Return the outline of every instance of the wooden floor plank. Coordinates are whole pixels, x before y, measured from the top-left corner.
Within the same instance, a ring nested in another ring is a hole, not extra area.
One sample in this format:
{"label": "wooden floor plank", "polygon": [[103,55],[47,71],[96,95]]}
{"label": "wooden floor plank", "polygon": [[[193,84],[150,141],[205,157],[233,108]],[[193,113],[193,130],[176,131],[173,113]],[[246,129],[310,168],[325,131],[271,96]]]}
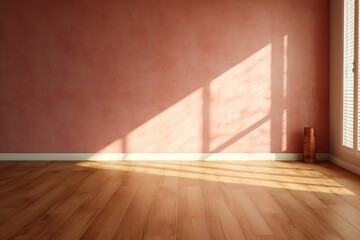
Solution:
{"label": "wooden floor plank", "polygon": [[204,183],[203,187],[206,208],[207,218],[211,219],[213,222],[217,223],[221,231],[215,232],[216,228],[209,228],[213,236],[219,236],[222,232],[224,236],[220,239],[245,239],[244,233],[240,227],[236,214],[234,214],[233,209],[228,203],[227,199],[223,197],[224,193],[222,191],[220,187],[213,184],[209,184]]}
{"label": "wooden floor plank", "polygon": [[[360,231],[346,220],[346,217],[343,217],[342,211],[340,214],[335,211],[331,210],[331,205],[326,204],[314,193],[309,191],[307,192],[293,192],[294,196],[305,205],[312,209],[314,214],[315,214],[324,221],[327,225],[331,226],[337,233],[345,239],[360,239]],[[331,196],[338,197],[331,193],[329,194],[325,194]],[[342,206],[349,206],[351,205],[345,204]],[[342,201],[337,201],[340,202]]]}
{"label": "wooden floor plank", "polygon": [[144,233],[145,239],[152,239],[160,237],[164,239],[176,239],[177,233],[177,222],[178,186],[179,181],[178,177],[169,176],[165,176],[161,178],[158,190],[155,195],[152,202]]}
{"label": "wooden floor plank", "polygon": [[142,175],[139,174],[139,181],[141,181],[141,185],[135,194],[124,215],[115,235],[115,239],[139,239],[143,238],[144,231],[148,216],[150,211],[151,203],[158,189],[161,176],[153,176],[146,173]]}
{"label": "wooden floor plank", "polygon": [[[271,194],[269,188],[248,186],[244,186],[244,191],[248,194],[255,205],[260,212],[264,219],[276,238],[276,239],[293,240],[291,239],[299,240],[308,238],[301,229],[296,223],[292,221],[284,210],[280,207]],[[282,190],[271,190],[280,192],[284,190]]]}
{"label": "wooden floor plank", "polygon": [[[195,170],[191,172],[188,171],[188,166],[181,166],[180,172],[179,189],[179,195],[178,199],[179,203],[178,212],[178,234],[177,232],[178,239],[211,239],[211,236],[206,215],[204,198],[201,187],[197,172]],[[196,167],[198,163],[186,163]]]}
{"label": "wooden floor plank", "polygon": [[[220,183],[215,169],[213,168],[204,170],[198,169],[198,173],[203,173],[205,172],[214,175],[215,182],[204,180],[200,181],[203,194],[205,201],[205,208],[208,221],[209,228],[213,239],[246,239],[242,230],[239,225],[239,221],[234,213],[234,209],[230,207],[232,207],[227,198],[224,198],[225,192]],[[200,168],[202,165],[200,163]]]}
{"label": "wooden floor plank", "polygon": [[105,162],[0,162],[0,239],[144,239],[148,240],[163,239],[241,239],[249,240],[262,239],[290,240],[295,239],[360,239],[360,177],[329,163],[309,164],[298,162],[284,162],[240,161],[236,162],[220,161],[194,161],[182,162],[174,161],[122,162],[115,163]]}
{"label": "wooden floor plank", "polygon": [[[20,237],[25,237],[25,236],[33,238],[36,236],[39,237],[48,237],[48,238],[57,232],[59,228],[68,221],[71,217],[79,208],[84,206],[88,207],[91,202],[100,194],[107,188],[102,186],[107,184],[106,180],[102,174],[98,170],[87,177],[86,181],[82,182],[76,190],[59,204],[48,210],[47,214],[43,216],[39,219],[31,224],[28,228]],[[102,189],[99,191],[93,191],[93,189]],[[42,227],[47,224],[46,228]]]}
{"label": "wooden floor plank", "polygon": [[289,213],[288,215],[295,223],[301,227],[301,228],[310,239],[320,239],[326,236],[332,236],[338,234],[320,218],[315,215],[309,208],[305,206],[300,202],[289,192],[283,191],[272,194],[278,203],[284,211]]}
{"label": "wooden floor plank", "polygon": [[272,236],[273,234],[266,222],[261,213],[253,202],[250,197],[241,187],[235,186],[232,184],[228,184],[224,186],[225,193],[229,200],[231,208],[232,208],[238,220],[240,225],[243,230],[245,235],[263,235]]}
{"label": "wooden floor plank", "polygon": [[134,195],[138,189],[138,186],[126,186],[124,187],[119,187],[118,191],[114,195],[109,201],[107,205],[91,224],[84,234],[83,233],[82,239],[98,239],[100,240],[113,239],[124,215]]}
{"label": "wooden floor plank", "polygon": [[95,217],[98,210],[94,208],[88,208],[84,207],[77,210],[66,223],[62,226],[60,230],[52,235],[49,239],[61,239],[65,240],[72,239],[80,239],[80,238],[86,230],[87,228],[90,224],[92,219]]}
{"label": "wooden floor plank", "polygon": [[77,188],[79,183],[78,180],[79,180],[78,176],[70,174],[72,172],[64,172],[62,176],[57,178],[63,182],[51,190],[46,193],[40,198],[32,204],[27,207],[22,211],[18,214],[8,219],[8,221],[0,226],[0,231],[3,239],[7,239],[15,236],[22,232],[25,227],[33,221],[39,217],[47,213],[48,210],[55,205],[60,203],[62,201]]}

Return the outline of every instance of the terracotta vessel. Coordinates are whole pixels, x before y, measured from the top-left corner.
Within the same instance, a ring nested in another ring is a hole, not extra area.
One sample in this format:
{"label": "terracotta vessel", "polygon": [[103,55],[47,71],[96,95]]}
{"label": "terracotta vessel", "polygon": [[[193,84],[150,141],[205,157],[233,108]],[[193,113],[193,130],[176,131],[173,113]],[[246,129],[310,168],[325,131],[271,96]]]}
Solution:
{"label": "terracotta vessel", "polygon": [[305,127],[304,130],[304,143],[303,150],[304,158],[304,162],[309,163],[313,163],[316,161],[315,146],[315,129],[311,127]]}

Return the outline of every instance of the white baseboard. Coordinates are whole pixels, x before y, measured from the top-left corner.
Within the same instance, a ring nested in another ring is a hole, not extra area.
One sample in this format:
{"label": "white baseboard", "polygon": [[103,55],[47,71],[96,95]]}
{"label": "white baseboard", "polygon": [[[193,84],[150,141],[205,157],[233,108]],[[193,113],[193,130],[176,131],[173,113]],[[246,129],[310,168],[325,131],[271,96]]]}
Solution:
{"label": "white baseboard", "polygon": [[358,165],[356,165],[352,163],[336,157],[332,155],[330,157],[330,161],[335,164],[348,170],[359,175],[360,175],[360,164]]}
{"label": "white baseboard", "polygon": [[[203,160],[213,160],[217,161],[226,160],[230,161],[243,160],[262,160],[285,161],[298,161],[303,159],[303,153],[0,153],[0,161],[82,161],[86,160],[91,161],[118,161],[122,160],[137,161],[145,161],[168,160],[180,161]],[[317,161],[325,161],[329,160],[329,154],[325,153],[319,153],[317,156]]]}

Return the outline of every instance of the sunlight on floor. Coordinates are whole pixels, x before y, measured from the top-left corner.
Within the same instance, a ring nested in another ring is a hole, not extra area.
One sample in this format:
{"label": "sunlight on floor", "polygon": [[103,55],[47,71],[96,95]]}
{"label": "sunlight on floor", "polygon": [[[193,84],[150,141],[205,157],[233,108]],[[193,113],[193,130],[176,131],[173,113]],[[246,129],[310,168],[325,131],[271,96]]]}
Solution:
{"label": "sunlight on floor", "polygon": [[199,162],[193,161],[186,162],[164,161],[159,162],[155,161],[135,162],[122,161],[120,162],[81,162],[77,165],[84,167],[132,172],[148,174],[160,175],[221,182],[255,186],[304,191],[350,195],[355,195],[351,191],[327,177],[318,171],[303,167],[297,163],[272,167],[253,165],[247,162],[211,162],[203,161]]}

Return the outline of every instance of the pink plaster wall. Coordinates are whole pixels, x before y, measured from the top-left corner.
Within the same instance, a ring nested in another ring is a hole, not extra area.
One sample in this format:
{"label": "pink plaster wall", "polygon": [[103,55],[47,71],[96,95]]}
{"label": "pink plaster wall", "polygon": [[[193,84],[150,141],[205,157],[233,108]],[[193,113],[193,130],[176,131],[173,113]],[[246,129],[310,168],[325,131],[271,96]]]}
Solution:
{"label": "pink plaster wall", "polygon": [[221,0],[134,0],[122,1],[108,0],[48,1],[2,0],[0,4],[0,152],[280,152],[302,152],[302,134],[306,110],[304,105],[307,89],[314,83],[316,91],[315,103],[320,107],[315,125],[317,133],[317,152],[328,152],[329,28],[329,0]]}

